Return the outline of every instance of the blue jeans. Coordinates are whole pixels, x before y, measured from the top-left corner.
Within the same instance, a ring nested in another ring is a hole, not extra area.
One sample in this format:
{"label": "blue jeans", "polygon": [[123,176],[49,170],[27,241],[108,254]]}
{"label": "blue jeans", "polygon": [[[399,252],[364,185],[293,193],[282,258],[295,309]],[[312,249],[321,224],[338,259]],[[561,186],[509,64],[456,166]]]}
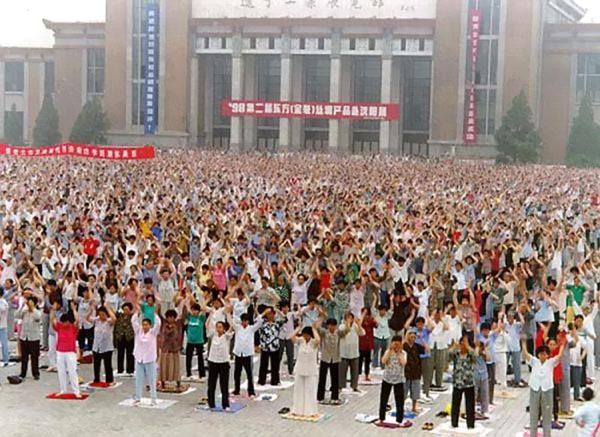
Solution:
{"label": "blue jeans", "polygon": [[373,365],[375,367],[381,367],[380,360],[381,356],[383,356],[383,355],[387,349],[388,345],[388,339],[381,339],[376,337],[374,338],[375,344],[374,350]]}
{"label": "blue jeans", "polygon": [[149,384],[150,388],[151,400],[156,402],[157,396],[156,387],[157,377],[156,366],[156,362],[142,363],[136,362],[136,388],[135,400],[141,400],[144,387],[145,384]]}
{"label": "blue jeans", "polygon": [[8,364],[10,355],[9,351],[9,347],[8,338],[7,328],[0,328],[0,345],[2,349],[2,351],[3,363]]}
{"label": "blue jeans", "polygon": [[521,352],[519,351],[511,351],[513,352],[509,352],[509,356],[511,365],[513,369],[513,371],[514,379],[515,383],[520,383],[521,379]]}

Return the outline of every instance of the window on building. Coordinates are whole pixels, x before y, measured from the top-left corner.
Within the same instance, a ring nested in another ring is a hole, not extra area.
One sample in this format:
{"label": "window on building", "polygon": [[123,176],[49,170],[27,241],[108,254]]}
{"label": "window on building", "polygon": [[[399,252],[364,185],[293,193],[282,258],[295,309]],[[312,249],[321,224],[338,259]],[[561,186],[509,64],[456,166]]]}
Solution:
{"label": "window on building", "polygon": [[349,50],[356,50],[356,39],[354,38],[350,38],[349,43]]}
{"label": "window on building", "polygon": [[53,61],[46,61],[44,64],[44,94],[53,94],[55,91],[55,65]]}
{"label": "window on building", "polygon": [[[323,56],[310,56],[303,59],[303,68],[304,82],[303,87],[304,101],[311,102],[328,102],[330,98],[330,61],[329,57]],[[327,148],[328,144],[329,121],[325,119],[304,119],[304,140],[305,148],[309,150],[323,150]]]}
{"label": "window on building", "polygon": [[19,62],[7,61],[5,64],[5,92],[12,93],[20,93],[24,92],[24,62]]}
{"label": "window on building", "polygon": [[105,52],[103,48],[91,48],[87,50],[87,94],[89,98],[97,96],[101,96],[104,94],[105,78]]}
{"label": "window on building", "polygon": [[[353,64],[353,101],[360,103],[375,103],[381,101],[381,59],[372,57],[356,57],[352,60]],[[380,122],[376,120],[352,121],[352,149],[354,153],[378,153],[379,147],[379,134]]]}
{"label": "window on building", "polygon": [[232,85],[231,68],[231,57],[219,55],[206,60],[213,63],[213,93],[212,97],[213,127],[212,138],[214,146],[220,148],[227,148],[229,144],[230,134],[230,126],[231,118],[222,115],[221,108],[222,101],[231,98]]}
{"label": "window on building", "polygon": [[275,38],[273,37],[269,37],[268,40],[268,48],[271,50],[275,49]]}
{"label": "window on building", "polygon": [[[281,64],[279,56],[266,55],[257,57],[257,100],[276,101],[280,100],[281,78]],[[257,144],[259,149],[275,150],[278,145],[279,131],[279,119],[273,118],[257,118]]]}
{"label": "window on building", "polygon": [[250,49],[256,49],[256,37],[251,37],[250,40]]}
{"label": "window on building", "polygon": [[402,63],[404,76],[403,87],[403,127],[404,131],[415,132],[429,132],[430,106],[431,82],[431,60],[422,58],[408,58]]}
{"label": "window on building", "polygon": [[[470,56],[466,60],[466,73],[467,91],[474,84],[476,92],[477,110],[477,132],[481,143],[492,142],[496,127],[496,98],[498,85],[497,81],[498,65],[498,56],[500,12],[501,0],[469,0],[469,9],[479,9],[481,17],[481,30],[477,62],[474,72]],[[465,97],[465,111],[468,104],[468,91]],[[467,27],[468,44],[470,48],[470,38],[469,31]]]}
{"label": "window on building", "polygon": [[576,85],[576,92],[577,104],[579,104],[586,93],[589,95],[594,105],[600,105],[600,54],[591,53],[589,54],[578,54]]}
{"label": "window on building", "polygon": [[325,39],[324,37],[320,37],[319,39],[318,37],[318,50],[324,50],[325,48]]}
{"label": "window on building", "polygon": [[[147,29],[146,7],[150,4],[156,4],[159,0],[132,0],[133,13],[132,48],[132,125],[144,125],[145,121],[145,109],[144,88],[146,83],[147,67],[147,61],[145,58],[145,46],[147,38],[146,27]],[[156,48],[157,54],[160,41],[156,40]]]}
{"label": "window on building", "polygon": [[11,140],[14,145],[21,145],[24,141],[23,142],[24,136],[23,137],[24,129],[24,115],[22,111],[9,111],[4,111],[4,120],[5,138]]}
{"label": "window on building", "polygon": [[373,38],[369,38],[368,45],[369,45],[369,49],[370,51],[374,51],[376,48],[376,40]]}

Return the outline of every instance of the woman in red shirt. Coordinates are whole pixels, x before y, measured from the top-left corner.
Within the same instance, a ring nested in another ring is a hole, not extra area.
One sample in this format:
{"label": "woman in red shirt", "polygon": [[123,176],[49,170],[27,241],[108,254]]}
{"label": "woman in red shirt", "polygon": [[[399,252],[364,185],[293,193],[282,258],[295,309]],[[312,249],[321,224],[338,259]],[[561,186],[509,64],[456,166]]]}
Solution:
{"label": "woman in red shirt", "polygon": [[377,326],[377,323],[371,313],[371,308],[363,308],[361,312],[362,322],[362,327],[365,331],[365,335],[359,336],[359,374],[361,373],[363,366],[364,361],[365,381],[370,381],[370,367],[372,352],[374,349],[374,330]]}
{"label": "woman in red shirt", "polygon": [[[553,380],[554,384],[553,401],[553,411],[554,421],[552,424],[552,429],[561,429],[564,427],[564,423],[558,421],[559,404],[560,394],[559,390],[561,382],[563,378],[562,364],[560,359],[559,359],[553,370]],[[550,339],[548,342],[548,346],[550,350],[550,358],[556,357],[564,348],[561,348],[561,345],[566,345],[567,341],[566,334],[564,331],[560,331],[557,335],[557,339]]]}
{"label": "woman in red shirt", "polygon": [[59,323],[56,319],[56,310],[52,308],[50,314],[51,322],[58,338],[56,346],[57,354],[57,362],[60,391],[59,395],[67,393],[67,377],[69,381],[73,392],[76,398],[82,397],[80,392],[77,371],[77,354],[78,320],[77,309],[73,301],[71,304],[71,311],[61,315]]}

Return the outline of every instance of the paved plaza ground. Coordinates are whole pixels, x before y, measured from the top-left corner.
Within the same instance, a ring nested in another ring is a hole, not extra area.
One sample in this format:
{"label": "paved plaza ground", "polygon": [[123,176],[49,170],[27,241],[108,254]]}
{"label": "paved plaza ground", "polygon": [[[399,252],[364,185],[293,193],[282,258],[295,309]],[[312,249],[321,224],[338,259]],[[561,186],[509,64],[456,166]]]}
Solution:
{"label": "paved plaza ground", "polygon": [[[374,435],[379,436],[405,434],[413,436],[431,436],[436,434],[420,430],[424,422],[432,422],[437,426],[449,420],[434,417],[450,402],[450,394],[441,394],[433,405],[423,405],[429,412],[416,420],[412,428],[405,430],[380,429],[371,424],[362,424],[354,420],[357,413],[377,414],[380,386],[360,386],[368,393],[361,397],[350,396],[349,404],[339,407],[321,407],[323,412],[331,414],[326,420],[316,424],[285,420],[276,413],[283,407],[291,406],[293,388],[276,392],[280,396],[273,402],[244,401],[248,405],[237,414],[221,414],[195,410],[198,399],[206,396],[206,383],[193,384],[197,391],[183,395],[159,394],[159,398],[177,401],[174,405],[165,410],[121,407],[118,403],[131,397],[134,390],[134,379],[116,379],[124,384],[116,388],[94,391],[86,401],[69,401],[47,400],[44,396],[58,390],[58,374],[42,372],[40,381],[35,381],[30,376],[22,385],[9,385],[6,381],[6,376],[18,373],[18,366],[0,369],[0,437],[54,436],[71,437],[124,435],[145,437],[163,435],[183,437],[195,435],[238,436],[242,433],[252,436],[333,436],[343,433],[344,437]],[[519,389],[514,391],[518,398],[510,400],[503,399],[489,421],[481,422],[489,431],[486,436],[515,436],[528,423],[529,417],[526,408],[528,400],[528,389]],[[575,435],[575,425],[572,420],[567,420],[567,427],[563,431],[552,434],[565,437]],[[88,382],[91,378],[93,365],[81,365],[79,374]]]}

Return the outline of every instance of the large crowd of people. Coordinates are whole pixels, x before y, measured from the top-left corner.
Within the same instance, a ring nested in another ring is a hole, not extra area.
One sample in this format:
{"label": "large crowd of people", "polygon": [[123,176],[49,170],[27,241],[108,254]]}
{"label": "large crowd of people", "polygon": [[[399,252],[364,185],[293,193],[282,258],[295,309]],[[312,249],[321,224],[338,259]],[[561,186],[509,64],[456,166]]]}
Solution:
{"label": "large crowd of people", "polygon": [[[208,407],[229,409],[230,362],[233,366],[234,396],[241,393],[244,372],[248,396],[255,396],[253,357],[259,352],[258,385],[279,385],[284,378],[295,378],[292,415],[311,417],[319,414],[319,403],[341,404],[341,393],[359,391],[359,380],[375,380],[374,369],[383,368],[379,420],[385,421],[388,400],[393,390],[399,426],[411,426],[403,416],[404,397],[411,398],[412,412],[418,412],[419,402],[431,402],[431,393],[445,388],[444,372],[452,373],[452,426],[458,426],[461,400],[464,396],[467,427],[486,419],[490,406],[508,387],[529,388],[532,430],[541,418],[544,435],[562,427],[561,415],[572,415],[572,400],[592,399],[589,388],[600,360],[598,301],[600,278],[600,172],[541,166],[495,167],[480,163],[294,154],[273,156],[247,154],[239,157],[211,152],[164,152],[152,161],[128,163],[70,159],[4,159],[0,161],[0,229],[2,236],[0,269],[0,344],[4,365],[9,364],[8,341],[17,339],[22,378],[40,378],[40,350],[48,351],[48,371],[58,371],[61,391],[81,396],[76,374],[77,362],[92,356],[95,383],[112,384],[116,376],[136,375],[135,401],[139,402],[147,385],[154,403],[160,390],[180,390],[183,381],[207,378]],[[596,409],[577,416],[582,431],[599,421]],[[531,366],[528,382],[522,377],[523,359]],[[222,396],[219,403],[215,397],[218,382]]]}

